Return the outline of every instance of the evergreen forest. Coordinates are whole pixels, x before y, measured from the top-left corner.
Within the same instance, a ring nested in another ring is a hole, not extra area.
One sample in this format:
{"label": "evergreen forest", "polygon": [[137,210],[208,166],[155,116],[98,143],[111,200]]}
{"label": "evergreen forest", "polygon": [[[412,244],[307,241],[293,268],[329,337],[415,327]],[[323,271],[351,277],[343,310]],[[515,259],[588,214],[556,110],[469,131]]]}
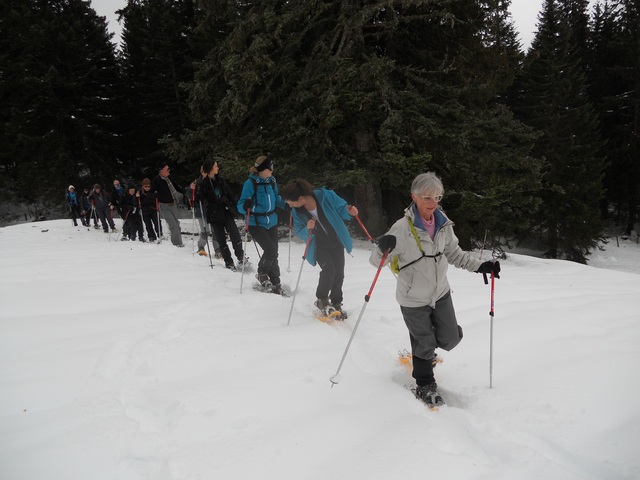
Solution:
{"label": "evergreen forest", "polygon": [[88,0],[23,0],[0,3],[0,202],[49,205],[64,216],[64,194],[69,183],[81,188],[100,183],[109,188],[114,178],[135,182],[156,176],[158,162],[171,162],[173,181],[186,186],[197,176],[203,159],[217,159],[223,176],[238,193],[256,156],[268,154],[276,164],[275,175],[280,186],[298,178],[333,189],[360,209],[360,218],[374,237],[383,233],[410,202],[410,184],[417,174],[433,170],[446,186],[441,206],[455,223],[462,248],[500,249],[508,244],[535,246],[551,258],[561,258],[583,263],[609,230],[628,236],[637,231],[640,197],[640,0],[600,0],[590,7],[588,0],[543,0],[533,44],[525,51],[520,43],[510,15],[511,0],[130,0],[118,13],[122,31],[121,44],[115,45],[104,18],[97,15]]}

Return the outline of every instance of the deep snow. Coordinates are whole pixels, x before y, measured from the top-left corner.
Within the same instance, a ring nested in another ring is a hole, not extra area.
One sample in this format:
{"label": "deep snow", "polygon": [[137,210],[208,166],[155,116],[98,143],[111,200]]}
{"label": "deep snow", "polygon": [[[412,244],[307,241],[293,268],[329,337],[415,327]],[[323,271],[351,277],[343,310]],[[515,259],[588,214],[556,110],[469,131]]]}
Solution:
{"label": "deep snow", "polygon": [[[392,480],[409,478],[515,480],[640,479],[640,409],[637,402],[640,392],[640,247],[631,240],[610,243],[604,252],[595,252],[590,266],[513,254],[503,261],[502,279],[496,280],[493,385],[489,390],[489,290],[479,275],[451,268],[449,275],[459,321],[466,336],[452,352],[440,352],[445,361],[435,371],[448,406],[431,413],[403,387],[413,382],[396,354],[410,345],[394,296],[395,280],[388,268],[382,271],[341,371],[342,381],[331,389],[330,377],[335,373],[376,271],[368,263],[369,245],[362,241],[347,260],[345,304],[350,316],[347,322],[330,325],[316,321],[310,313],[319,269],[304,265],[290,326],[286,325],[292,299],[252,291],[253,274],[245,274],[242,295],[239,291],[241,274],[227,271],[218,260],[212,270],[207,259],[193,254],[191,237],[184,236],[187,248],[116,241],[100,231],[70,227],[68,219],[0,228],[0,478],[4,480],[201,479],[335,479]],[[302,260],[303,244],[297,243],[280,243],[280,261],[284,283],[294,288]],[[255,259],[257,251],[250,242],[247,254]]]}

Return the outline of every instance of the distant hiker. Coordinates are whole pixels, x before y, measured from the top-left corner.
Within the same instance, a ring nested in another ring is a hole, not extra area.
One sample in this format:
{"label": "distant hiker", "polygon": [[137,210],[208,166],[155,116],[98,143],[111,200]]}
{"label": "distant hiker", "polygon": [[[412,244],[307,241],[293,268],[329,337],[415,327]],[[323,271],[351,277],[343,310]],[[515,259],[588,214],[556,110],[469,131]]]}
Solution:
{"label": "distant hiker", "polygon": [[137,193],[135,184],[128,184],[127,190],[121,202],[121,206],[125,220],[123,230],[122,240],[124,241],[128,240],[135,241],[137,236],[139,241],[144,242],[143,231],[143,223],[140,206],[139,197]]}
{"label": "distant hiker", "polygon": [[81,216],[81,210],[80,199],[77,194],[73,185],[69,185],[68,189],[65,195],[65,199],[68,206],[73,223],[74,226],[78,226],[77,222],[77,218]]}
{"label": "distant hiker", "polygon": [[379,267],[384,251],[391,251],[385,263],[392,262],[398,272],[396,295],[405,322],[409,330],[413,362],[413,375],[417,384],[415,395],[431,407],[444,404],[444,400],[438,392],[433,369],[435,362],[435,351],[437,347],[448,351],[456,347],[463,337],[462,328],[458,325],[453,305],[447,276],[448,264],[471,272],[492,273],[499,279],[500,265],[497,261],[482,262],[461,249],[453,229],[453,224],[439,207],[444,190],[441,180],[432,172],[419,174],[414,180],[411,187],[412,204],[405,210],[405,216],[397,221],[386,234],[378,238],[378,246],[371,252],[370,263]]}
{"label": "distant hiker", "polygon": [[226,182],[219,174],[219,167],[217,161],[207,160],[202,164],[202,172],[206,175],[198,185],[196,196],[198,202],[206,202],[206,220],[210,224],[221,254],[227,268],[234,271],[238,270],[226,241],[226,235],[228,234],[236,257],[241,268],[244,256],[242,240],[235,221],[237,210],[230,190]]}
{"label": "distant hiker", "polygon": [[110,208],[109,197],[101,188],[100,184],[95,184],[93,191],[90,196],[90,199],[97,217],[100,221],[103,229],[105,233],[109,233],[109,226],[113,232],[117,231],[113,221]]}
{"label": "distant hiker", "polygon": [[296,234],[303,240],[307,240],[311,228],[313,235],[305,258],[313,267],[317,263],[321,269],[317,286],[315,306],[325,315],[330,314],[329,310],[339,312],[336,319],[344,319],[347,315],[342,311],[345,258],[345,249],[349,254],[352,249],[352,240],[344,222],[359,214],[357,208],[349,205],[333,191],[323,188],[316,189],[307,181],[300,179],[287,185],[281,191],[281,196],[292,208],[292,212]]}
{"label": "distant hiker", "polygon": [[172,244],[178,247],[184,247],[182,240],[181,229],[179,219],[178,205],[182,203],[184,191],[181,187],[174,185],[170,179],[170,168],[167,162],[160,162],[158,165],[158,175],[152,181],[151,190],[156,193],[158,199],[160,212],[162,216],[168,224],[170,232]]}
{"label": "distant hiker", "polygon": [[117,211],[121,218],[124,220],[125,216],[124,208],[122,204],[126,193],[124,189],[119,180],[114,179],[113,184],[113,190],[110,195],[110,208]]}
{"label": "distant hiker", "polygon": [[[91,219],[93,213],[91,205],[90,194],[90,189],[87,187],[85,187],[81,196],[80,199],[82,222],[85,227],[90,227]],[[99,229],[97,219],[94,215],[94,227]]]}
{"label": "distant hiker", "polygon": [[249,171],[249,178],[245,181],[240,198],[237,203],[238,212],[246,216],[250,210],[249,232],[254,240],[263,248],[263,254],[258,264],[257,279],[264,288],[270,288],[272,292],[279,294],[283,293],[280,276],[280,270],[278,262],[278,219],[275,207],[284,209],[286,204],[278,194],[277,182],[273,176],[274,164],[269,157],[263,155],[258,157]]}
{"label": "distant hiker", "polygon": [[[200,230],[200,235],[197,244],[198,249],[197,253],[202,256],[209,256],[205,248],[209,237],[208,228],[206,222],[206,203],[196,197],[196,192],[199,191],[201,182],[208,177],[208,174],[203,172],[202,165],[200,166],[200,176],[194,180],[195,188],[194,190],[190,190],[193,196],[193,203],[194,215],[197,220]],[[218,242],[215,238],[212,238],[212,242],[214,247],[214,252],[215,258],[222,258]]]}
{"label": "distant hiker", "polygon": [[155,193],[151,191],[151,181],[148,177],[142,180],[142,188],[136,194],[139,200],[142,212],[143,221],[145,225],[149,241],[154,242],[162,236],[158,219],[157,198]]}

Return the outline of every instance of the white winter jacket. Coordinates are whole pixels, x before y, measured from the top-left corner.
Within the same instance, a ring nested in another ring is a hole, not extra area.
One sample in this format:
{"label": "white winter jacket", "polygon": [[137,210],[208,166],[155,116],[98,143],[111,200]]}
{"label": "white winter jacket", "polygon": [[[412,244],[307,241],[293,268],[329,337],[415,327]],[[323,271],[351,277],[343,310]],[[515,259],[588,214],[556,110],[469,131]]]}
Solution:
{"label": "white winter jacket", "polygon": [[[396,236],[396,245],[384,263],[388,264],[397,254],[400,270],[397,281],[396,298],[401,306],[410,307],[435,306],[436,301],[449,292],[450,288],[447,277],[448,264],[473,272],[479,268],[482,262],[461,249],[457,238],[453,230],[453,222],[439,209],[434,212],[436,223],[436,230],[433,241],[423,228],[420,220],[416,222],[416,209],[415,205],[407,209],[405,216],[397,221],[386,234]],[[370,263],[376,267],[380,265],[383,253],[375,247],[370,256]],[[422,255],[411,229],[407,217],[413,222],[424,252],[426,256],[417,261]]]}

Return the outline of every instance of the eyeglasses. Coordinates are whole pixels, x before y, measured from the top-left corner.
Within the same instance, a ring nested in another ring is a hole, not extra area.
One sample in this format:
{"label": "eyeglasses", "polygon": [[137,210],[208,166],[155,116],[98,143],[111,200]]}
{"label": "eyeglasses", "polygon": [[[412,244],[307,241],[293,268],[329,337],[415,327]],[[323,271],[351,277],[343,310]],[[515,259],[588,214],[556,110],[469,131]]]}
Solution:
{"label": "eyeglasses", "polygon": [[437,203],[441,201],[443,197],[443,195],[439,194],[441,195],[427,196],[420,196],[421,199],[426,202],[431,201],[433,201]]}
{"label": "eyeglasses", "polygon": [[143,188],[148,189],[150,189],[150,185],[144,185]]}

